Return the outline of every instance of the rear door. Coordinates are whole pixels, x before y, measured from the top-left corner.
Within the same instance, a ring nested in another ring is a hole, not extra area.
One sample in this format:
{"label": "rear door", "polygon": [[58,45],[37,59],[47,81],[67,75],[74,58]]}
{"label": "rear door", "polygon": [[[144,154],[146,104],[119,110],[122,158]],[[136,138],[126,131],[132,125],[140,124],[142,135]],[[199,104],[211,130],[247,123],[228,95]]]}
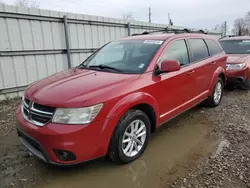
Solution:
{"label": "rear door", "polygon": [[195,82],[192,89],[193,89],[193,93],[194,97],[201,96],[201,98],[208,93],[208,90],[211,79],[214,72],[212,71],[213,63],[210,58],[207,46],[205,42],[202,38],[189,38],[188,41],[188,45],[190,50],[191,62],[193,70],[194,71],[190,74]]}
{"label": "rear door", "polygon": [[209,39],[205,39],[205,41],[208,47],[209,53],[212,63],[210,67],[211,74],[213,74],[216,70],[218,66],[224,67],[225,63],[226,60],[225,55],[220,55],[223,51],[223,50],[215,40]]}

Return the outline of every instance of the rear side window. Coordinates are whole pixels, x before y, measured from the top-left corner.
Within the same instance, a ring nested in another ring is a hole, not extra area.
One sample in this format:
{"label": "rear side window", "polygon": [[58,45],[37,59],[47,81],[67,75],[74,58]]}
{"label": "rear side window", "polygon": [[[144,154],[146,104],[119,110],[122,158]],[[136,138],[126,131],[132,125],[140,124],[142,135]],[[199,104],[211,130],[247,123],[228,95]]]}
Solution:
{"label": "rear side window", "polygon": [[222,50],[217,43],[213,40],[210,40],[209,39],[205,40],[205,41],[207,45],[209,50],[209,54],[212,56],[218,54],[222,52]]}
{"label": "rear side window", "polygon": [[192,63],[193,62],[199,61],[208,57],[209,55],[207,47],[203,39],[189,39],[188,42],[190,47],[192,59]]}
{"label": "rear side window", "polygon": [[179,40],[170,44],[165,51],[164,51],[162,56],[161,59],[162,60],[166,59],[175,60],[179,61],[180,65],[183,66],[188,64],[189,62],[189,57],[187,48],[186,44],[184,40]]}

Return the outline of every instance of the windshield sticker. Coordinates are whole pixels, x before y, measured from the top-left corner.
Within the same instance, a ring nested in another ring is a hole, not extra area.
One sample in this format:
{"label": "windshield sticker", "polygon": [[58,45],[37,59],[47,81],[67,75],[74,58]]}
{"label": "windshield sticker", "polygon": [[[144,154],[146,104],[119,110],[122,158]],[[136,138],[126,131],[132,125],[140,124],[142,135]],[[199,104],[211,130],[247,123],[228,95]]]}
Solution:
{"label": "windshield sticker", "polygon": [[241,42],[246,43],[250,43],[250,40],[244,40]]}
{"label": "windshield sticker", "polygon": [[163,43],[163,41],[157,40],[145,40],[144,43],[153,44],[159,44],[159,45]]}
{"label": "windshield sticker", "polygon": [[141,64],[137,67],[139,68],[143,68],[144,66],[144,64]]}

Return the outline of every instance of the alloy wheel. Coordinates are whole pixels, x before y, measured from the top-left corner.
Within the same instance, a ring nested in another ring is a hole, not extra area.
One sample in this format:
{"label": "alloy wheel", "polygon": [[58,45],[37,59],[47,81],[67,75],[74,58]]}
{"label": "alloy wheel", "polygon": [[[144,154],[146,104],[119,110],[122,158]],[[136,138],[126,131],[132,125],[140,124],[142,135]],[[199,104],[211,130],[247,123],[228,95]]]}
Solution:
{"label": "alloy wheel", "polygon": [[222,94],[222,83],[221,82],[217,82],[216,87],[215,85],[214,98],[214,102],[217,104],[220,102]]}
{"label": "alloy wheel", "polygon": [[128,157],[133,157],[139,153],[143,146],[145,142],[146,138],[147,129],[145,123],[141,120],[134,120],[133,122],[129,124],[124,133],[122,140],[122,150],[124,154]]}

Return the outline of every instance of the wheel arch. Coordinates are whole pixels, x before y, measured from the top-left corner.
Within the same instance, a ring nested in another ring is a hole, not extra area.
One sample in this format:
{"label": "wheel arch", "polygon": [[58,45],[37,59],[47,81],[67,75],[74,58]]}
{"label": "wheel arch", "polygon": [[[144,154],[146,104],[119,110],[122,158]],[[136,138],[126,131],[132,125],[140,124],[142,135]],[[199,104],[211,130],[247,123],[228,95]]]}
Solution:
{"label": "wheel arch", "polygon": [[220,73],[218,77],[220,77],[223,81],[224,86],[226,83],[226,76],[223,72],[221,73]]}
{"label": "wheel arch", "polygon": [[128,110],[133,109],[137,109],[142,111],[149,117],[151,125],[151,132],[153,132],[155,131],[159,121],[159,113],[159,109],[158,104],[155,98],[150,95],[146,93],[140,92],[136,93],[134,93],[127,96],[123,98],[117,103],[116,104],[109,113],[107,117],[108,118],[110,118],[112,116],[116,116],[117,121],[121,120],[120,119]]}
{"label": "wheel arch", "polygon": [[138,104],[132,107],[131,109],[137,109],[145,113],[148,117],[150,121],[151,127],[150,126],[151,133],[154,133],[156,129],[156,115],[154,110],[152,106],[146,103],[141,103],[139,104]]}
{"label": "wheel arch", "polygon": [[223,79],[225,85],[226,83],[226,78],[227,80],[226,73],[226,72],[224,68],[220,67],[218,67],[214,73],[214,74],[210,82],[209,89],[209,96],[212,94],[214,86],[218,78],[219,77]]}

